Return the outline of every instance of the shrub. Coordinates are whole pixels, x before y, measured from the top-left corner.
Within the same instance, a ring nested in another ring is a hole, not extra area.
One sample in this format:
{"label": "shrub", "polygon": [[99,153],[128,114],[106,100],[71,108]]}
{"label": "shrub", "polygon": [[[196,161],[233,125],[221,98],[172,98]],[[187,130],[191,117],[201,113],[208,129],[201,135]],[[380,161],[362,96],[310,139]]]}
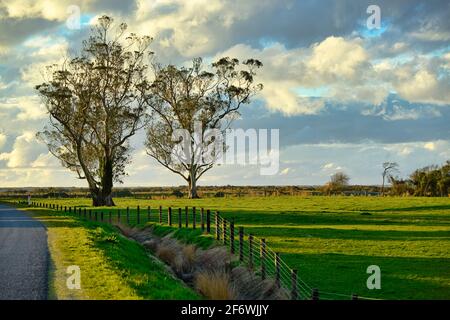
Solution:
{"label": "shrub", "polygon": [[182,198],[184,197],[184,193],[182,191],[178,190],[174,190],[172,193],[172,195],[178,198]]}
{"label": "shrub", "polygon": [[195,278],[195,286],[198,291],[207,298],[214,300],[232,300],[236,299],[236,293],[230,281],[230,277],[228,273],[224,271],[220,270],[214,271],[206,271],[198,273]]}

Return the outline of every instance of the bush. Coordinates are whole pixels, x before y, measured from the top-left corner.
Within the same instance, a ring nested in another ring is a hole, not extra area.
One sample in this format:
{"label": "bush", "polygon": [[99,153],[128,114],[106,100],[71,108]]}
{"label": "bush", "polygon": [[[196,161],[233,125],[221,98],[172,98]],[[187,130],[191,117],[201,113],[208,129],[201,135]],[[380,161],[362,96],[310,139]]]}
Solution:
{"label": "bush", "polygon": [[172,193],[172,195],[178,198],[180,198],[184,197],[184,193],[179,190],[174,190]]}

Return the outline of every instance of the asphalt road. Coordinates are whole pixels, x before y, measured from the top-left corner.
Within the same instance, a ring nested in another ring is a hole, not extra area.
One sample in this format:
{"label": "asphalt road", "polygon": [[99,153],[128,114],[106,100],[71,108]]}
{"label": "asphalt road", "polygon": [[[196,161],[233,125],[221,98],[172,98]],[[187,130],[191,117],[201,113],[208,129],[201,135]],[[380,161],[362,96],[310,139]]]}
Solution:
{"label": "asphalt road", "polygon": [[47,298],[47,274],[49,259],[47,244],[47,233],[43,224],[27,215],[25,212],[6,206],[0,204],[0,300],[11,299],[16,300],[20,299],[33,300],[37,299],[41,300]]}

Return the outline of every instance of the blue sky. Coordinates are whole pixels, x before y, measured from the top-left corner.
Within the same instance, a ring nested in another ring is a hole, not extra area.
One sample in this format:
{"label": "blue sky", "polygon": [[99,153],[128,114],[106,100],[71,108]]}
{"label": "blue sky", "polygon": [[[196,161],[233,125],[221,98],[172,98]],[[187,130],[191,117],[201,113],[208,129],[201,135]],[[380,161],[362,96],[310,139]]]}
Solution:
{"label": "blue sky", "polygon": [[[0,0],[0,187],[15,186],[82,186],[86,185],[61,166],[35,138],[35,133],[43,128],[48,119],[33,87],[42,82],[45,65],[60,63],[65,53],[76,54],[89,31],[89,25],[98,15],[109,14],[118,22],[127,22],[130,32],[154,37],[152,48],[161,63],[183,64],[198,56],[209,62],[223,56],[231,56],[243,59],[253,57],[265,63],[257,79],[266,87],[252,103],[241,110],[241,118],[234,123],[235,128],[280,129],[280,171],[274,176],[261,176],[258,166],[221,166],[211,170],[199,184],[235,185],[264,184],[280,185],[291,184],[300,185],[323,184],[337,171],[346,171],[354,184],[379,184],[382,161],[398,161],[401,175],[406,176],[416,168],[432,164],[441,164],[450,158],[450,3],[446,1],[366,1],[222,0],[156,0],[116,1],[84,0],[80,1]],[[144,133],[140,132],[132,139],[133,157],[124,183],[129,186],[180,185],[183,181],[151,160],[143,148]],[[368,30],[365,23],[369,15],[366,10],[370,4],[378,4],[381,12],[381,29]],[[68,7],[76,5],[80,10],[81,30],[72,30],[66,25],[71,13]]]}

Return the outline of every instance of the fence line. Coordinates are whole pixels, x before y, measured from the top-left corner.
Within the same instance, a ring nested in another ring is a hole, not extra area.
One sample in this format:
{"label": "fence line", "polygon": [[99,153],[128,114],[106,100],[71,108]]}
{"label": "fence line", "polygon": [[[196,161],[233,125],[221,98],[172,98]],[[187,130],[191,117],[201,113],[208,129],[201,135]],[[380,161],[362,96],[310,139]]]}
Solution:
{"label": "fence line", "polygon": [[[273,280],[275,285],[289,293],[292,300],[317,300],[321,299],[328,300],[334,297],[355,300],[359,299],[376,300],[372,298],[362,297],[355,294],[351,295],[321,291],[308,285],[298,274],[298,270],[291,269],[285,261],[280,257],[280,253],[275,251],[267,245],[266,240],[245,232],[243,226],[237,227],[233,220],[229,221],[221,216],[220,212],[202,208],[198,211],[194,206],[190,211],[188,206],[175,209],[171,207],[163,208],[163,206],[142,208],[138,206],[133,210],[127,207],[124,215],[123,208],[111,209],[89,209],[78,207],[65,206],[39,202],[31,202],[32,207],[45,208],[63,212],[69,215],[87,220],[98,221],[111,224],[115,222],[127,224],[131,226],[151,222],[178,228],[188,228],[197,229],[213,236],[215,240],[228,247],[231,253],[236,255],[239,261],[254,271],[255,275],[260,276],[262,280],[269,279]],[[28,204],[20,200],[18,204]]]}

